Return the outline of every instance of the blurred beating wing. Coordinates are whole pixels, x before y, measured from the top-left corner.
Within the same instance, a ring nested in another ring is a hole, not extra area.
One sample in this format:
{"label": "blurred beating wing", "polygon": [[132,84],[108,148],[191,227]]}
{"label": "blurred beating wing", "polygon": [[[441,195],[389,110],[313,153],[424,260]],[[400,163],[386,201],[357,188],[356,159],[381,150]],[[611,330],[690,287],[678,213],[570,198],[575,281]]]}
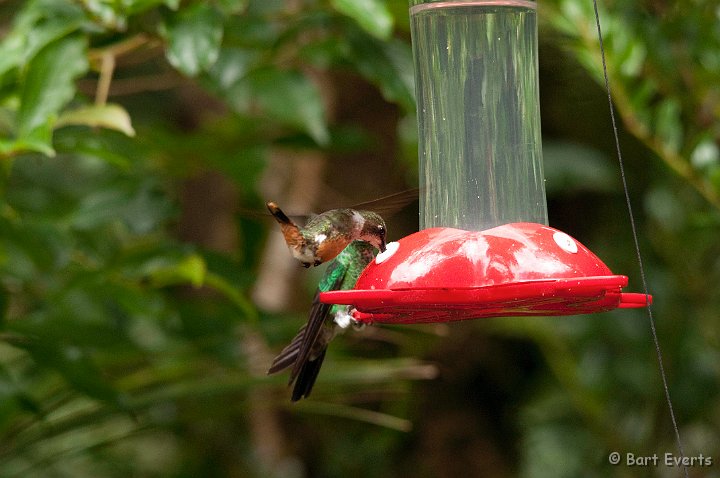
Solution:
{"label": "blurred beating wing", "polygon": [[370,201],[365,202],[349,207],[356,210],[367,210],[375,212],[385,218],[392,216],[414,201],[419,200],[419,188],[414,188]]}
{"label": "blurred beating wing", "polygon": [[[361,203],[344,207],[357,210],[367,210],[375,212],[386,219],[395,214],[414,201],[419,200],[419,189],[415,188],[404,191]],[[273,217],[266,211],[243,209],[237,210],[242,216],[268,219]],[[287,216],[295,223],[302,227],[314,214],[288,214],[286,211]],[[336,208],[329,208],[325,210],[338,209]]]}

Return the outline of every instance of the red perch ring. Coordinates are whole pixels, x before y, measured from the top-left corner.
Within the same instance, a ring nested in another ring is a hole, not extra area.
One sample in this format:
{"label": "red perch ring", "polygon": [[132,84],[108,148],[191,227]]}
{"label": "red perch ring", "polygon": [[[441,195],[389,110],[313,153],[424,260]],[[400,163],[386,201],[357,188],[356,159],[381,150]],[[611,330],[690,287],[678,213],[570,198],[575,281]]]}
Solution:
{"label": "red perch ring", "polygon": [[323,303],[346,304],[356,307],[355,318],[363,323],[429,323],[501,316],[573,315],[608,311],[617,308],[645,307],[652,299],[650,295],[620,292],[629,280],[626,276],[614,275],[606,265],[586,247],[565,233],[544,225],[532,223],[513,223],[478,232],[447,228],[432,228],[415,233],[389,245],[363,272],[353,290],[330,291],[319,294]]}

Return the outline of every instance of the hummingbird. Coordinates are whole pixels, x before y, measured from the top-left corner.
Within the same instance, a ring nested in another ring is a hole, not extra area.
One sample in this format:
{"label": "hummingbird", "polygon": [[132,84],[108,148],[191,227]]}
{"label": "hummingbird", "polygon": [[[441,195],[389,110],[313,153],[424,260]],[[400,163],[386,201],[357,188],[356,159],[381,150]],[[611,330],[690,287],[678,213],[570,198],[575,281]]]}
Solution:
{"label": "hummingbird", "polygon": [[348,245],[329,265],[319,284],[314,297],[308,320],[288,346],[287,345],[273,361],[267,374],[272,374],[292,367],[290,375],[289,385],[294,384],[291,401],[295,402],[310,395],[324,359],[329,342],[341,331],[352,325],[358,325],[351,313],[351,306],[325,304],[320,302],[319,293],[334,290],[353,289],[360,274],[375,256],[375,249],[372,243],[356,240]]}
{"label": "hummingbird", "polygon": [[378,213],[372,211],[347,208],[330,210],[312,217],[303,228],[298,227],[274,202],[269,202],[265,205],[280,225],[284,237],[293,256],[297,259],[307,268],[312,265],[317,266],[336,257],[353,241],[365,241],[381,251],[385,251],[386,226],[384,221]]}

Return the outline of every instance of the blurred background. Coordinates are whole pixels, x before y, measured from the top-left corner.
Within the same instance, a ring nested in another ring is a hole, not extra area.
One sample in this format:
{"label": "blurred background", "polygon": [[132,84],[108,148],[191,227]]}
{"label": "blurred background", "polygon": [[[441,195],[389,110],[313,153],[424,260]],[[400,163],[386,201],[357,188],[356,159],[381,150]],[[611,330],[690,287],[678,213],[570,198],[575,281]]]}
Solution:
{"label": "blurred background", "polygon": [[[679,468],[610,466],[610,451],[643,455],[678,453],[645,310],[627,310],[577,317],[499,318],[438,325],[369,327],[334,340],[311,398],[291,405],[286,375],[265,376],[271,361],[304,322],[323,267],[305,271],[292,259],[262,204],[272,199],[294,213],[309,213],[369,200],[417,186],[417,139],[407,3],[403,0],[124,0],[5,0],[0,7],[0,477],[453,477],[457,476],[534,477],[681,476]],[[720,9],[715,1],[604,1],[600,11],[628,181],[670,390],[686,455],[713,457],[713,467],[690,467],[690,476],[720,476]],[[617,272],[631,276],[629,290],[642,290],[614,147],[591,1],[547,0],[539,4],[540,80],[544,156],[550,224],[578,238]],[[392,241],[417,229],[417,203],[387,220]]]}

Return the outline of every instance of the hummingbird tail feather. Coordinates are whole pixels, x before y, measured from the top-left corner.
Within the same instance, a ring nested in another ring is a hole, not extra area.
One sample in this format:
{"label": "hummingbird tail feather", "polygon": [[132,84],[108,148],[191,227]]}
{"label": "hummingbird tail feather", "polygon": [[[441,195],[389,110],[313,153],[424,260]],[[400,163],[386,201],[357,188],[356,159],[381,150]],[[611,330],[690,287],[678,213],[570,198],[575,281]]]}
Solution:
{"label": "hummingbird tail feather", "polygon": [[305,244],[305,240],[298,227],[274,202],[269,202],[266,204],[268,209],[280,225],[282,233],[288,246],[292,248],[297,248],[301,247]]}
{"label": "hummingbird tail feather", "polygon": [[299,376],[306,363],[311,360],[311,356],[317,355],[319,349],[322,345],[318,342],[324,322],[328,315],[332,306],[329,304],[325,304],[319,301],[319,289],[318,289],[313,300],[313,304],[310,312],[309,319],[300,335],[302,334],[302,340],[298,351],[296,360],[291,373],[291,383]]}
{"label": "hummingbird tail feather", "polygon": [[317,378],[325,356],[326,350],[325,347],[315,360],[309,360],[304,363],[301,369],[294,386],[291,398],[291,402],[295,402],[303,398],[307,398],[310,394]]}
{"label": "hummingbird tail feather", "polygon": [[272,202],[269,202],[265,204],[272,215],[273,215],[280,224],[293,224],[292,220],[282,211],[276,203]]}
{"label": "hummingbird tail feather", "polygon": [[297,334],[289,344],[274,358],[270,368],[267,373],[269,375],[282,371],[294,365],[298,356],[303,340],[306,326],[304,324]]}

